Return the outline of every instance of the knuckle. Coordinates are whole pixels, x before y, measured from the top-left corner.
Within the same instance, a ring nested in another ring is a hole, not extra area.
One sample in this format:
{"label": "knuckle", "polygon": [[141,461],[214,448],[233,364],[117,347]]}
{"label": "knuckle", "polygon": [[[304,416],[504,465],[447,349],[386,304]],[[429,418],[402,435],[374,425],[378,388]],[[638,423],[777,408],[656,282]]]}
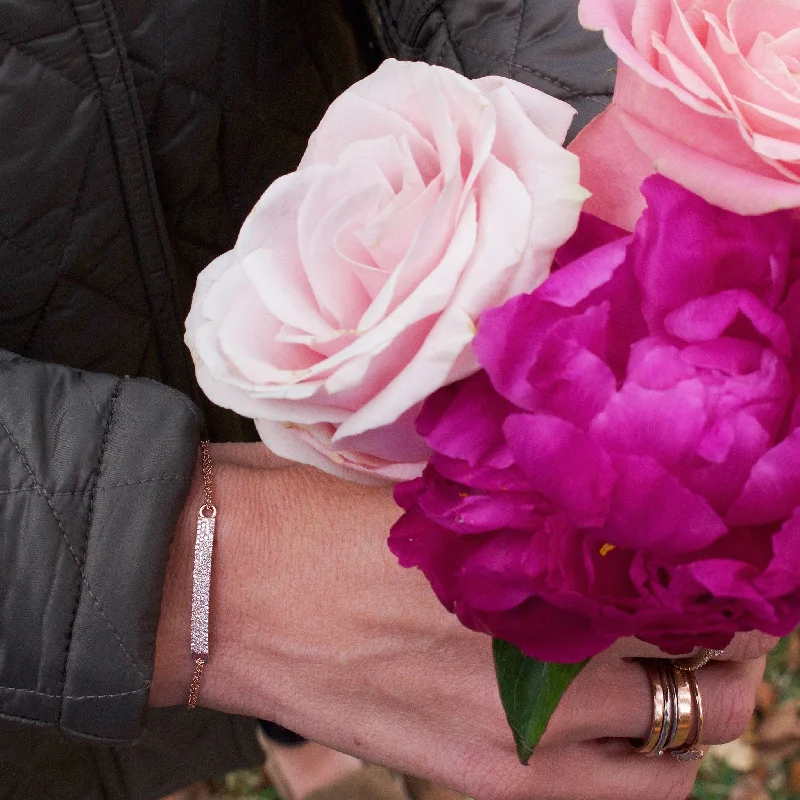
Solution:
{"label": "knuckle", "polygon": [[720,707],[717,711],[717,720],[711,729],[715,741],[708,743],[726,743],[738,738],[746,732],[755,708],[755,692],[739,686],[731,686],[722,694]]}

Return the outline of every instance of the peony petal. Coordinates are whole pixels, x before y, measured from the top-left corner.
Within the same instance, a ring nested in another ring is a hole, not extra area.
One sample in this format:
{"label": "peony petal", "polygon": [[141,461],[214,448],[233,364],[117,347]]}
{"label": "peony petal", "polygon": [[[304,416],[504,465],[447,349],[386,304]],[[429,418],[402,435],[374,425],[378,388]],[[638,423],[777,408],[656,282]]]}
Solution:
{"label": "peony petal", "polygon": [[541,414],[515,414],[508,417],[503,426],[504,435],[518,463],[530,481],[532,490],[538,492],[563,511],[577,527],[594,527],[602,525],[608,512],[611,494],[616,479],[610,457],[598,443],[570,423],[557,417]]}
{"label": "peony petal", "polygon": [[800,621],[800,572],[797,567],[800,562],[800,508],[797,508],[792,515],[772,538],[772,558],[769,565],[762,575],[754,583],[767,597],[778,598],[793,593],[795,594],[795,613],[793,629]]}
{"label": "peony petal", "polygon": [[784,440],[763,455],[753,468],[749,478],[739,498],[733,505],[727,517],[729,523],[733,525],[756,525],[784,520],[793,515],[796,508],[800,507],[800,429],[796,429]]}
{"label": "peony petal", "polygon": [[417,421],[417,431],[436,452],[464,462],[474,467],[491,460],[492,453],[502,442],[502,424],[507,415],[516,409],[494,391],[485,372],[479,371],[470,377],[441,389],[432,395],[425,401]]}
{"label": "peony petal", "polygon": [[[585,408],[572,408],[583,424],[602,408],[616,385],[615,376],[601,359],[605,356],[608,306],[591,307],[581,315],[569,316],[552,313],[552,307],[538,302],[538,298],[524,295],[513,299],[500,309],[490,313],[473,345],[476,354],[498,392],[521,408],[531,411],[557,410],[561,399],[571,407],[585,404]],[[521,342],[515,333],[525,329],[529,335]]]}
{"label": "peony petal", "polygon": [[694,455],[707,420],[705,409],[705,390],[699,380],[688,380],[671,389],[662,391],[654,391],[629,383],[613,395],[604,409],[593,421],[591,431],[607,450],[619,453],[629,453],[652,457],[665,466],[670,466]]}
{"label": "peony petal", "polygon": [[[493,493],[467,490],[463,485],[436,479],[419,499],[418,506],[434,523],[462,535],[473,535],[494,531],[493,537],[483,537],[483,544],[476,554],[480,558],[482,550],[494,551],[498,558],[509,557],[509,553],[498,553],[495,544],[498,539],[509,538],[502,529],[515,528],[520,531],[537,530],[542,527],[543,517],[538,512],[535,494]],[[527,537],[514,533],[514,538],[530,551],[530,546]],[[517,562],[515,571],[519,573],[524,568],[525,558]]]}
{"label": "peony petal", "polygon": [[[679,185],[660,176],[653,176],[643,183],[642,190],[650,205],[637,225],[630,253],[643,293],[643,311],[652,329],[659,329],[666,314],[696,298],[730,288],[737,290],[748,289],[763,302],[772,303],[776,300],[775,265],[787,262],[792,233],[789,212],[782,212],[756,217],[745,217],[711,205]],[[679,238],[671,234],[677,227],[683,232]],[[772,320],[766,327],[773,327],[777,324]]]}
{"label": "peony petal", "polygon": [[742,316],[752,324],[754,330],[771,343],[779,355],[787,357],[791,351],[789,338],[785,323],[779,315],[772,312],[756,297],[751,292],[732,289],[707,296],[695,298],[666,316],[663,321],[664,329],[667,333],[688,342],[709,342],[720,338]]}
{"label": "peony petal", "polygon": [[555,260],[557,266],[563,267],[589,254],[594,250],[624,238],[627,232],[589,213],[581,213],[575,234],[563,245],[558,249]]}
{"label": "peony petal", "polygon": [[421,478],[395,487],[395,501],[407,511],[392,527],[388,542],[390,549],[403,567],[420,567],[442,603],[449,611],[453,611],[457,592],[455,576],[461,561],[476,547],[476,537],[458,537],[455,533],[432,524],[416,508],[417,498],[426,491],[427,478]]}
{"label": "peony petal", "polygon": [[652,458],[633,455],[614,455],[614,464],[617,480],[607,522],[599,538],[614,545],[634,549],[640,552],[660,554],[690,552],[704,548],[727,532],[727,526],[704,499],[682,486],[677,479]]}
{"label": "peony petal", "polygon": [[[577,663],[586,658],[590,658],[609,647],[619,638],[617,634],[605,631],[593,620],[582,614],[560,609],[545,599],[533,597],[513,610],[493,613],[487,611],[476,614],[476,619],[481,625],[480,630],[489,631],[498,638],[515,643],[529,657],[545,661],[560,663]],[[459,618],[465,621],[460,613]]]}

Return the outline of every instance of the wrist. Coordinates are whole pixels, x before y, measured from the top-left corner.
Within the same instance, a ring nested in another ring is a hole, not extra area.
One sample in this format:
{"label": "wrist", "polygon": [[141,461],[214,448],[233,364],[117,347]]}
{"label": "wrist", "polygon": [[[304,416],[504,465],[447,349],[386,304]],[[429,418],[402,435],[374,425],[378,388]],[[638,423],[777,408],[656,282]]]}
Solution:
{"label": "wrist", "polygon": [[[214,503],[218,510],[210,588],[209,657],[203,673],[198,704],[234,713],[245,713],[245,701],[253,695],[255,664],[260,662],[263,671],[263,642],[271,626],[264,609],[271,609],[273,618],[281,600],[279,582],[294,582],[285,565],[297,563],[298,559],[287,554],[281,531],[292,524],[291,497],[308,496],[301,487],[316,471],[299,468],[275,469],[286,464],[271,457],[263,445],[210,445],[214,474]],[[173,537],[163,591],[156,647],[155,665],[149,701],[152,706],[186,705],[194,664],[190,646],[192,579],[198,511],[205,502],[200,459]],[[265,692],[258,693],[259,716],[267,714]],[[275,571],[274,564],[283,564],[282,571]],[[274,551],[284,551],[279,558]]]}
{"label": "wrist", "polygon": [[[241,458],[227,446],[212,446],[215,504],[218,510],[211,584],[209,655],[199,694],[200,705],[231,713],[267,718],[306,731],[324,697],[331,699],[353,677],[346,664],[378,656],[406,625],[429,625],[431,606],[450,623],[449,615],[439,608],[420,575],[399,568],[384,541],[399,512],[389,490],[347,483],[306,467],[272,468],[274,464],[255,466],[252,458]],[[151,705],[186,704],[193,665],[189,646],[193,552],[197,513],[203,503],[202,484],[197,477],[184,507],[172,547],[162,605]],[[412,604],[405,601],[422,590],[423,602]]]}

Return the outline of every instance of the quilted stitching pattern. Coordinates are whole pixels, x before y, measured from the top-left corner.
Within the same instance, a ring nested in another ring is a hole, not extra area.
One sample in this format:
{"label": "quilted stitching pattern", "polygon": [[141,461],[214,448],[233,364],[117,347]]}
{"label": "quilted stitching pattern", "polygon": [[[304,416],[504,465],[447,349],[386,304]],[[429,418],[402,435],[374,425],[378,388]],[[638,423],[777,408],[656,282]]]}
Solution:
{"label": "quilted stitching pattern", "polygon": [[[0,630],[0,715],[52,724],[90,736],[122,739],[137,734],[137,713],[147,695],[156,618],[132,620],[131,597],[158,597],[169,536],[191,476],[197,424],[194,408],[158,384],[83,373],[17,358],[0,357],[0,517],[5,535],[0,538]],[[157,435],[161,447],[142,453],[137,449],[144,432]],[[149,601],[139,611],[146,614]],[[98,715],[101,702],[106,711]]]}
{"label": "quilted stitching pattern", "polygon": [[118,4],[118,13],[144,119],[162,209],[184,287],[192,289],[197,272],[232,244],[247,213],[272,180],[296,167],[309,137],[331,100],[366,72],[366,65],[346,29],[336,5],[315,0],[162,0],[153,4]]}
{"label": "quilted stitching pattern", "polygon": [[[0,195],[0,346],[40,359],[95,370],[91,374],[0,355],[0,717],[52,725],[105,743],[137,737],[148,684],[168,540],[191,473],[197,422],[192,409],[164,386],[101,376],[98,371],[149,376],[191,390],[179,324],[197,271],[231,243],[249,207],[274,177],[296,165],[310,133],[332,98],[367,70],[339,4],[296,0],[135,0],[112,7],[111,0],[0,0],[0,148],[3,153],[3,191]],[[242,757],[221,746],[226,766]],[[227,729],[240,732],[242,723],[228,721]],[[7,793],[0,766],[0,795]]]}
{"label": "quilted stitching pattern", "polygon": [[[169,255],[155,230],[154,203],[134,201],[134,195],[147,190],[146,161],[136,166],[136,138],[119,139],[120,124],[134,130],[136,107],[120,105],[116,98],[128,96],[120,57],[110,61],[99,53],[115,53],[102,40],[103,35],[112,43],[115,33],[108,6],[93,0],[55,3],[0,1],[0,140],[4,154],[4,190],[0,216],[0,343],[18,352],[83,367],[169,379],[188,389],[188,360],[181,347],[175,301],[163,302],[170,294]],[[130,169],[140,173],[137,186],[130,183]],[[162,342],[166,333],[173,343],[166,348]],[[97,322],[103,325],[103,336],[98,336]],[[103,268],[113,262],[117,270]]]}
{"label": "quilted stitching pattern", "polygon": [[613,54],[605,47],[600,34],[583,30],[578,23],[576,0],[481,0],[465,3],[454,0],[376,0],[392,47],[401,57],[426,60],[452,68],[471,78],[492,74],[506,75],[569,102],[578,112],[570,132],[570,138],[609,103],[613,92],[615,60]]}

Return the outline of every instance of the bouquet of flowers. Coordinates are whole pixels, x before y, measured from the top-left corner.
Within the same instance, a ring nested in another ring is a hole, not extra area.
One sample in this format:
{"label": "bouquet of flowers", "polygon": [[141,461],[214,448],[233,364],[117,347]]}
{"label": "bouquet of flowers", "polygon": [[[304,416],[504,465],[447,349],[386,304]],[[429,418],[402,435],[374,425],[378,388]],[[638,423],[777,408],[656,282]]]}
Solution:
{"label": "bouquet of flowers", "polygon": [[245,222],[235,247],[201,274],[186,330],[201,387],[213,401],[255,419],[262,440],[277,454],[359,482],[396,482],[395,499],[405,512],[391,532],[389,545],[403,566],[421,568],[443,604],[467,627],[493,635],[499,688],[522,761],[529,757],[567,685],[589,658],[624,636],[636,636],[671,653],[726,646],[738,630],[784,635],[800,622],[800,162],[800,9],[749,0],[582,0],[580,11],[584,25],[602,30],[620,60],[614,102],[566,150],[562,146],[573,112],[565,103],[499,76],[470,81],[440,67],[389,61],[334,102],[313,137],[299,169],[272,184]]}

